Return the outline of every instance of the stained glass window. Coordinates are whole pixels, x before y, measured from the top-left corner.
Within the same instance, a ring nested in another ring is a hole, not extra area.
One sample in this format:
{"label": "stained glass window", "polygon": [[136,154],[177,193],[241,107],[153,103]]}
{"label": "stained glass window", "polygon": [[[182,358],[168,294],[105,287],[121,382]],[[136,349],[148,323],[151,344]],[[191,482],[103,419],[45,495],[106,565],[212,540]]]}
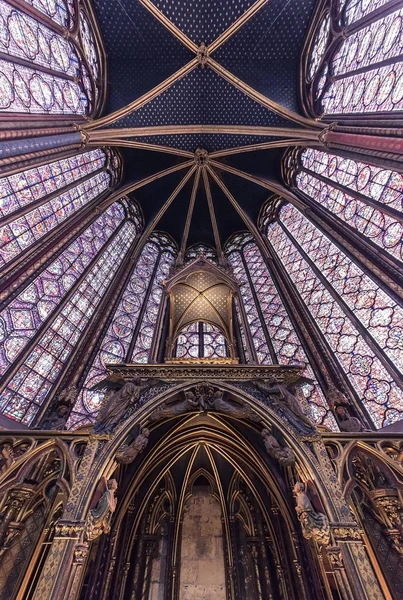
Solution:
{"label": "stained glass window", "polygon": [[75,406],[69,420],[69,426],[73,427],[80,423],[91,421],[98,410],[104,395],[103,391],[92,391],[90,388],[106,377],[106,364],[121,363],[125,362],[136,328],[140,314],[160,253],[158,246],[153,243],[147,243],[142,251],[112,318],[111,322],[102,340],[98,351],[89,370]]}
{"label": "stained glass window", "polygon": [[163,291],[162,283],[167,277],[174,260],[176,250],[168,238],[162,234],[154,234],[144,247],[123,291],[118,303],[113,313],[107,329],[101,340],[83,384],[76,403],[67,424],[68,428],[73,428],[93,422],[104,396],[104,390],[95,391],[90,388],[106,377],[106,364],[126,362],[147,362],[156,324]]}
{"label": "stained glass window", "polygon": [[222,358],[228,356],[226,341],[222,331],[217,327],[211,324],[204,322],[195,322],[183,328],[178,337],[176,343],[176,357],[184,359],[187,358]]}
{"label": "stained glass window", "polygon": [[195,244],[187,249],[185,257],[185,262],[190,262],[194,260],[200,256],[203,256],[213,262],[217,264],[218,262],[217,254],[214,248],[205,244]]}
{"label": "stained glass window", "polygon": [[[354,29],[343,29],[341,34],[328,35],[330,20],[329,12],[324,16],[314,40],[307,69],[307,80],[311,103],[315,112],[328,114],[357,113],[401,110],[403,106],[403,63],[401,57],[403,53],[403,9],[398,7],[391,13],[373,12],[385,4],[385,0],[380,0],[371,2],[354,0],[342,3],[340,15],[334,15],[333,32],[367,16],[365,21]],[[326,53],[327,47],[332,43],[332,52]],[[311,87],[312,77],[315,81]]]}
{"label": "stained glass window", "polygon": [[33,244],[95,198],[108,189],[111,183],[111,173],[106,170],[106,154],[100,149],[78,155],[0,179],[0,197],[2,201],[0,211],[0,267],[8,263]]}
{"label": "stained glass window", "polygon": [[167,278],[174,260],[174,254],[170,251],[165,251],[161,254],[156,273],[152,285],[150,293],[139,329],[136,341],[131,357],[130,362],[135,363],[148,363],[149,356],[156,325],[158,313],[163,293],[163,283]]}
{"label": "stained glass window", "polygon": [[71,28],[74,23],[74,0],[67,0],[66,2],[63,0],[23,0],[28,4],[35,8],[47,16],[60,25]]}
{"label": "stained glass window", "polygon": [[341,365],[377,427],[391,423],[403,417],[403,394],[391,374],[390,362],[394,362],[396,368],[403,368],[402,337],[402,309],[369,277],[329,240],[293,206],[287,205],[280,210],[279,220],[270,224],[267,229],[267,235],[270,242]]}
{"label": "stained glass window", "polygon": [[0,346],[0,375],[3,375],[26,346],[37,331],[54,311],[103,246],[109,239],[125,218],[125,213],[121,204],[113,204],[82,233],[29,284],[0,314],[0,326],[2,332]]}
{"label": "stained glass window", "polygon": [[[403,261],[403,176],[399,173],[353,160],[332,155],[322,151],[308,148],[301,153],[295,181],[298,188],[360,233],[364,235],[374,243],[399,260]],[[402,214],[397,217],[395,211],[399,211]]]}
{"label": "stained glass window", "polygon": [[292,364],[303,365],[305,369],[304,374],[315,383],[303,385],[303,392],[307,399],[311,414],[316,422],[327,426],[333,430],[338,430],[337,425],[331,412],[328,407],[320,386],[316,381],[313,371],[289,316],[261,254],[258,248],[249,235],[240,240],[242,244],[239,250],[232,250],[228,256],[235,275],[240,284],[241,297],[259,364]]}
{"label": "stained glass window", "polygon": [[[39,408],[46,399],[70,357],[86,327],[89,323],[125,256],[136,236],[136,227],[132,221],[125,221],[92,263],[80,280],[78,286],[73,287],[66,300],[49,318],[43,333],[36,338],[34,346],[27,346],[20,368],[8,381],[1,394],[0,408],[4,414],[27,425],[31,424]],[[45,293],[51,295],[53,290],[61,290],[60,281],[55,277],[49,281],[50,285],[45,284],[43,294],[41,288],[28,288],[33,296],[21,297],[22,302],[32,300],[39,289],[46,304]],[[31,304],[31,317],[33,321],[39,317],[40,305],[38,304],[38,313],[34,312]],[[16,326],[23,328],[29,322],[16,320]],[[34,281],[38,286],[42,282],[38,279]],[[118,209],[117,213],[121,215],[122,209]],[[66,285],[70,282],[67,276]],[[49,275],[57,275],[50,271]],[[44,272],[48,276],[48,271]]]}
{"label": "stained glass window", "polygon": [[[2,55],[0,62],[0,111],[8,112],[88,115],[93,112],[96,88],[92,83],[81,55],[85,55],[94,80],[99,76],[99,61],[92,31],[87,19],[82,13],[80,21],[81,29],[81,41],[72,38],[70,33],[63,36],[59,29],[46,24],[24,12],[24,2],[17,8],[4,0],[0,0],[0,51]],[[73,23],[75,2],[59,0],[29,0],[29,4],[67,30]]]}

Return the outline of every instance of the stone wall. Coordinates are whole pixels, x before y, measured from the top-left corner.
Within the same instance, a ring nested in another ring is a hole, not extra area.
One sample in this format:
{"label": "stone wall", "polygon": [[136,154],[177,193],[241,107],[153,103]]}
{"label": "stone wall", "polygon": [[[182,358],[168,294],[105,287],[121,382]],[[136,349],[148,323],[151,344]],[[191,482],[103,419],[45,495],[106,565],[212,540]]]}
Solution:
{"label": "stone wall", "polygon": [[192,495],[185,508],[182,531],[180,577],[180,587],[179,600],[226,600],[225,571],[223,543],[223,528],[221,518],[221,508],[217,500],[211,495],[209,487],[202,487],[194,486]]}

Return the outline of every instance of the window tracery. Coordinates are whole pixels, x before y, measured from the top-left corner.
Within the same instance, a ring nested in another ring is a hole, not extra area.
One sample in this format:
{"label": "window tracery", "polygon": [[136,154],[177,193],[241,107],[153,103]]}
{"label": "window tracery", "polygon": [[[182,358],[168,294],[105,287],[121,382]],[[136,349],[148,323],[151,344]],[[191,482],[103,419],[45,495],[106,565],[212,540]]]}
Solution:
{"label": "window tracery", "polygon": [[[64,114],[89,115],[93,113],[97,102],[100,62],[91,26],[84,12],[80,11],[80,35],[70,32],[76,18],[74,11],[74,2],[65,3],[61,0],[28,0],[25,12],[24,2],[20,3],[18,9],[4,0],[0,0],[0,49],[2,56],[0,63],[0,113],[5,112],[62,115]],[[37,18],[28,14],[29,5],[38,10]],[[41,21],[40,12],[54,21],[54,28],[51,21]]]}
{"label": "window tracery", "polygon": [[327,426],[334,430],[338,429],[336,422],[328,407],[322,391],[316,380],[302,345],[262,256],[251,236],[246,235],[233,240],[227,248],[228,257],[236,278],[239,282],[242,302],[244,307],[248,324],[259,364],[300,364],[305,366],[304,374],[315,382],[311,384],[305,384],[302,388],[310,409],[311,414],[316,422]]}
{"label": "window tracery", "polygon": [[[330,4],[320,16],[306,66],[307,90],[310,108],[316,114],[352,114],[372,112],[392,112],[403,109],[403,63],[401,58],[403,50],[403,8],[396,6],[392,12],[388,6],[389,2],[382,0],[371,2],[352,0],[348,2],[339,2],[339,12],[332,10]],[[380,7],[385,7],[385,11],[380,11]]]}
{"label": "window tracery", "polygon": [[118,164],[114,167],[109,166],[108,154],[101,150],[95,150],[31,169],[0,179],[0,196],[2,200],[2,208],[0,208],[0,269],[75,213],[108,189],[116,179]]}
{"label": "window tracery", "polygon": [[122,203],[118,202],[111,206],[89,227],[18,296],[2,314],[3,331],[2,368],[7,369],[13,360],[16,369],[4,378],[3,390],[1,394],[0,408],[5,415],[29,425],[55,385],[86,327],[89,323],[135,238],[137,229],[133,221],[127,219]]}
{"label": "window tracery", "polygon": [[187,249],[185,256],[185,262],[190,262],[202,255],[203,256],[216,264],[218,264],[217,254],[214,248],[205,244],[195,244]]}
{"label": "window tracery", "polygon": [[403,205],[402,200],[403,176],[399,173],[354,160],[333,155],[316,149],[306,148],[296,158],[296,171],[295,182],[297,187],[320,205],[339,217],[344,222],[400,261],[403,261]]}
{"label": "window tracery", "polygon": [[402,391],[396,383],[392,373],[402,369],[401,341],[403,332],[401,326],[403,313],[401,308],[382,289],[294,207],[288,204],[280,209],[277,221],[270,223],[267,228],[267,237],[339,362],[377,427],[381,427],[402,417],[403,409]]}
{"label": "window tracery", "polygon": [[222,332],[218,327],[206,322],[194,322],[181,330],[176,342],[176,357],[184,359],[205,358],[223,358],[228,356],[226,341]]}

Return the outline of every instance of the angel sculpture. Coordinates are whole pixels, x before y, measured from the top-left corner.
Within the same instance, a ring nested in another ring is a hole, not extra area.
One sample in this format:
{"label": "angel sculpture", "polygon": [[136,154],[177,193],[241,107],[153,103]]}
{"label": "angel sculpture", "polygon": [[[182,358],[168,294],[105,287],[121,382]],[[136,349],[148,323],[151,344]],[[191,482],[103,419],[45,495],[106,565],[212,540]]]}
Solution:
{"label": "angel sculpture", "polygon": [[103,482],[106,488],[95,507],[89,511],[86,527],[86,537],[89,542],[96,539],[102,534],[108,534],[111,529],[111,524],[112,516],[116,509],[117,499],[116,501],[115,492],[118,486],[116,479],[111,479],[107,481],[104,478]]}
{"label": "angel sculpture", "polygon": [[294,464],[296,459],[295,454],[292,448],[287,447],[282,447],[277,440],[268,429],[263,429],[261,434],[263,438],[265,447],[268,454],[274,458],[282,467],[290,466]]}
{"label": "angel sculpture", "polygon": [[320,545],[327,545],[330,540],[330,527],[328,519],[325,514],[314,509],[312,503],[307,494],[307,485],[301,482],[297,482],[293,489],[297,504],[295,509],[302,528],[302,532],[305,539],[312,539]]}
{"label": "angel sculpture", "polygon": [[142,386],[139,379],[134,382],[127,383],[119,390],[110,396],[105,398],[97,417],[94,429],[97,433],[104,432],[111,432],[115,427],[130,406],[138,401],[145,386]]}
{"label": "angel sculpture", "polygon": [[129,464],[133,462],[139,453],[140,453],[145,449],[148,444],[150,431],[145,427],[138,436],[134,440],[130,445],[125,445],[121,446],[117,452],[116,457],[116,461],[120,464]]}
{"label": "angel sculpture", "polygon": [[313,423],[305,414],[297,398],[288,390],[286,385],[279,383],[272,379],[265,381],[257,380],[255,381],[255,385],[264,393],[268,395],[275,394],[279,395],[283,403],[298,419],[311,428],[313,427]]}
{"label": "angel sculpture", "polygon": [[372,431],[368,429],[365,429],[362,423],[357,417],[351,416],[347,408],[343,406],[336,406],[335,413],[338,418],[338,420],[341,431],[348,432],[359,432]]}

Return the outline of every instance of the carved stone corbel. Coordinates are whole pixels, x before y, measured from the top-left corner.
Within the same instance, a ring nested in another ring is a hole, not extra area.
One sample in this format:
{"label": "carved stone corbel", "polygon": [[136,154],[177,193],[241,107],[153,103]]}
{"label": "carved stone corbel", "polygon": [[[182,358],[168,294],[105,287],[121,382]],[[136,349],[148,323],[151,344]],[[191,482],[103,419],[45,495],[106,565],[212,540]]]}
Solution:
{"label": "carved stone corbel", "polygon": [[397,489],[377,489],[369,492],[369,496],[372,500],[377,508],[386,526],[385,532],[391,540],[394,547],[399,553],[403,555],[403,509]]}

